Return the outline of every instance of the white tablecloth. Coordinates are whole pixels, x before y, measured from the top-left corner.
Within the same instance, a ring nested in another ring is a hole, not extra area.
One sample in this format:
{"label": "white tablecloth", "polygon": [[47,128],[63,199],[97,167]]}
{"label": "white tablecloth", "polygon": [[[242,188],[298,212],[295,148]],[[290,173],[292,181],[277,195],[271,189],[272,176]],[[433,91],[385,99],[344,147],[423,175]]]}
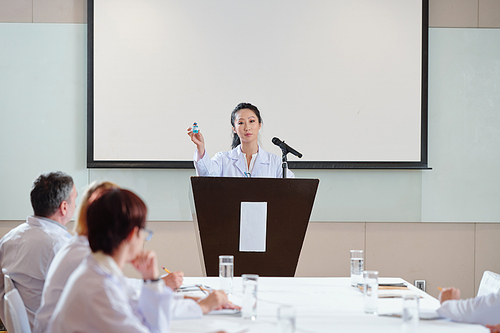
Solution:
{"label": "white tablecloth", "polygon": [[[276,315],[278,307],[282,305],[293,305],[296,309],[296,332],[378,332],[382,333],[403,332],[401,318],[396,318],[365,314],[363,310],[364,301],[362,292],[356,288],[350,286],[350,278],[284,278],[260,277],[258,285],[258,315],[255,321],[247,320],[235,315],[205,315],[203,319],[173,321],[171,325],[171,332],[215,332],[223,330],[229,333],[252,332],[258,333],[277,332],[277,319]],[[483,326],[457,323],[442,319],[436,320],[420,320],[419,331],[425,333],[465,332],[469,333],[490,331]],[[380,298],[378,303],[379,313],[401,312],[402,302],[400,298]],[[420,300],[420,310],[430,312],[440,307],[438,300],[410,285],[411,289],[422,296]],[[184,280],[184,285],[203,284],[219,289],[219,279],[214,277],[208,277],[199,278],[189,277]],[[232,302],[239,305],[242,299],[242,282],[240,277],[234,279],[234,291],[230,298]],[[379,283],[400,282],[405,282],[398,278],[381,278]]]}

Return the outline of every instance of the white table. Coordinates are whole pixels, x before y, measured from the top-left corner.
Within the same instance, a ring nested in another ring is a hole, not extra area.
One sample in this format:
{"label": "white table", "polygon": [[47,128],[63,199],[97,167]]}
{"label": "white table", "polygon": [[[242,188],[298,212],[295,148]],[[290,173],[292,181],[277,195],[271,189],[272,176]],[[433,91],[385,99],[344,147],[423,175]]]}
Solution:
{"label": "white table", "polygon": [[[224,330],[229,333],[252,332],[258,333],[277,332],[277,319],[276,315],[278,307],[282,305],[293,305],[296,309],[296,333],[321,332],[379,332],[383,333],[402,332],[401,319],[367,314],[363,310],[363,294],[357,288],[351,287],[349,278],[284,278],[260,277],[258,287],[258,313],[256,321],[246,320],[234,315],[205,315],[203,319],[195,320],[181,320],[172,322],[170,332],[213,332]],[[474,325],[451,322],[447,320],[421,320],[419,324],[419,332],[427,333],[464,332],[464,333],[489,332],[486,328],[480,325]],[[401,298],[379,298],[379,313],[401,312]],[[436,310],[439,306],[439,301],[409,284],[411,289],[422,296],[420,300],[420,308],[427,311]],[[198,278],[190,277],[184,279],[184,285],[203,284],[216,288],[220,285],[217,277],[208,277]],[[234,281],[234,291],[229,299],[236,304],[241,304],[242,296],[242,281],[238,276]],[[379,283],[404,282],[404,280],[397,278],[381,278]]]}

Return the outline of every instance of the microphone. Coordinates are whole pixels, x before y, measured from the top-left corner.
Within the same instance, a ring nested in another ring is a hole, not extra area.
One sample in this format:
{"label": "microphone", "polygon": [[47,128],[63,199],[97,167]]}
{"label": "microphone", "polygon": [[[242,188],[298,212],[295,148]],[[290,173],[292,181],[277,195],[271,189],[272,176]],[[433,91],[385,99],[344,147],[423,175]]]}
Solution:
{"label": "microphone", "polygon": [[273,143],[281,148],[286,153],[291,153],[296,156],[300,158],[302,157],[302,154],[296,151],[296,150],[289,146],[283,141],[282,141],[276,137],[275,136],[272,140],[272,144]]}

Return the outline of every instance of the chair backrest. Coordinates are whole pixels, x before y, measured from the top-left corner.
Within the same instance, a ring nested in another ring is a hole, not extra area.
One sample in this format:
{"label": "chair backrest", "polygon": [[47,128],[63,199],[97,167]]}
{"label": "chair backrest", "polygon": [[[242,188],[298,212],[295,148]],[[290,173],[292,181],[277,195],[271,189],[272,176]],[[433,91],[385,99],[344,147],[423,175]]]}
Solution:
{"label": "chair backrest", "polygon": [[481,280],[478,291],[477,296],[480,296],[492,293],[496,293],[500,292],[500,274],[495,273],[490,271],[485,271]]}
{"label": "chair backrest", "polygon": [[26,309],[23,302],[17,289],[13,289],[4,295],[4,299],[5,325],[8,332],[23,333],[31,333],[30,325],[27,314]]}
{"label": "chair backrest", "polygon": [[5,294],[14,289],[16,289],[14,283],[7,272],[5,268],[1,270],[3,271],[4,276],[4,292]]}

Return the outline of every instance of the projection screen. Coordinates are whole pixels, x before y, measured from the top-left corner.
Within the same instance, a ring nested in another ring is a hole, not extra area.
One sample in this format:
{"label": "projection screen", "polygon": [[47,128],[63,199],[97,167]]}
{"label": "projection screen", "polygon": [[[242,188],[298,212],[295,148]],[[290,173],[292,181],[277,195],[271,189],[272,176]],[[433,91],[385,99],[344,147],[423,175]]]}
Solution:
{"label": "projection screen", "polygon": [[186,129],[196,121],[205,138],[207,153],[212,156],[219,151],[230,150],[231,134],[230,113],[239,102],[248,102],[257,106],[264,118],[259,140],[264,150],[281,155],[281,150],[270,142],[273,137],[278,137],[303,154],[302,159],[288,155],[289,168],[427,168],[427,80],[428,0],[182,0],[88,0],[88,134],[87,167],[191,168],[195,147],[186,134]]}

